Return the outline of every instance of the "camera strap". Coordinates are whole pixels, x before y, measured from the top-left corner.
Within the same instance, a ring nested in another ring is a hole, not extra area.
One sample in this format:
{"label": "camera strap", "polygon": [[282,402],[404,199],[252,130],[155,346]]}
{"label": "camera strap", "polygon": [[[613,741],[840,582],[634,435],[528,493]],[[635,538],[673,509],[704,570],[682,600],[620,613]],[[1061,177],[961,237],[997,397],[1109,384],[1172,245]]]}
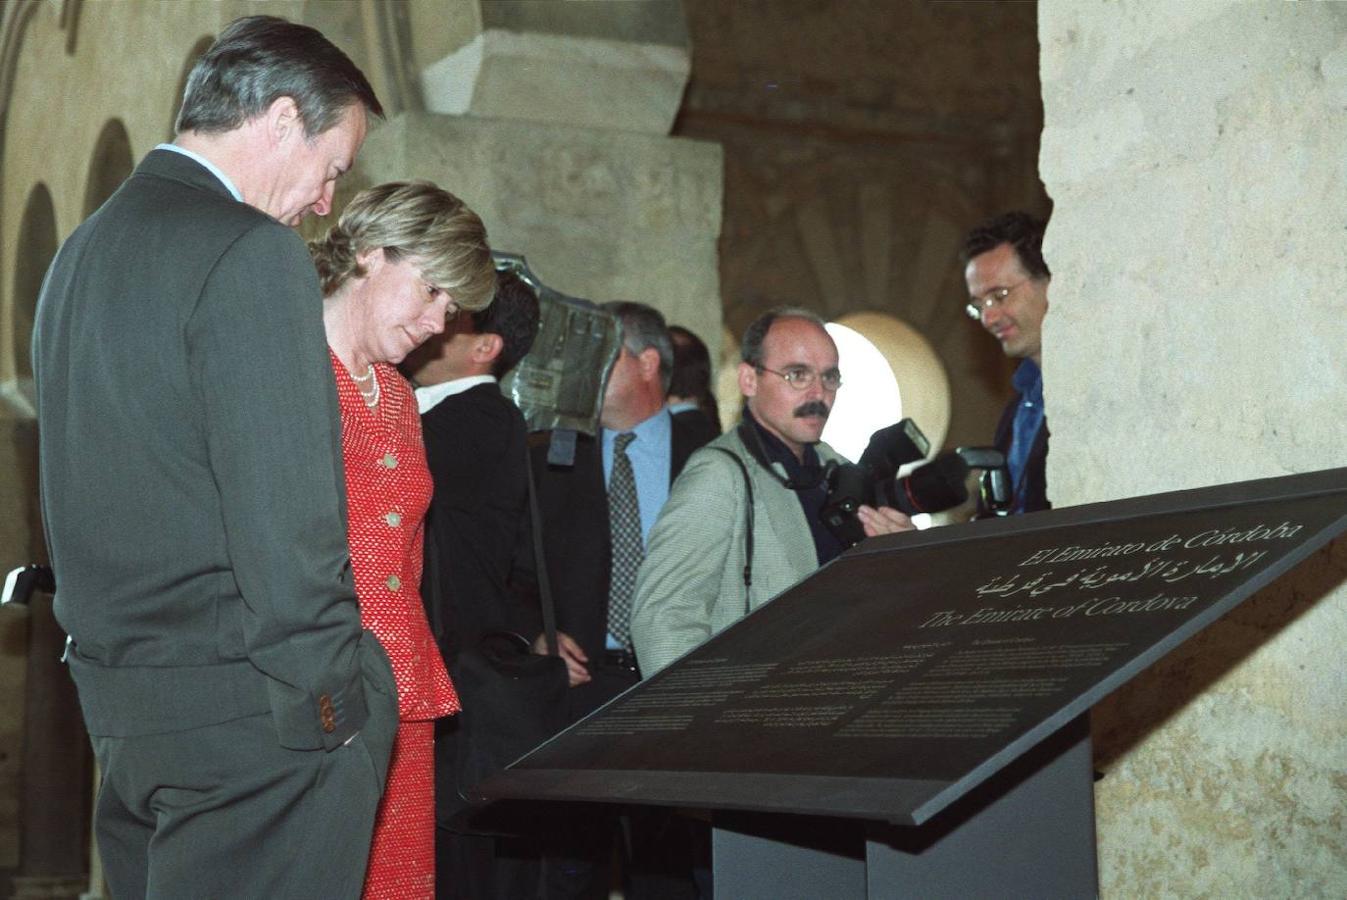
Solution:
{"label": "camera strap", "polygon": [[777,465],[772,463],[768,457],[767,448],[757,428],[745,417],[737,427],[737,433],[748,454],[786,488],[797,491],[814,489],[823,484],[826,480],[830,467],[821,463],[818,476],[801,481],[797,481],[786,474],[783,465],[779,471]]}
{"label": "camera strap", "polygon": [[754,498],[750,473],[740,456],[728,448],[720,447],[709,448],[723,453],[733,460],[740,470],[743,476],[746,494],[745,531],[745,555],[743,573],[743,579],[745,587],[745,615],[750,611],[750,590],[752,582],[752,568],[754,525]]}

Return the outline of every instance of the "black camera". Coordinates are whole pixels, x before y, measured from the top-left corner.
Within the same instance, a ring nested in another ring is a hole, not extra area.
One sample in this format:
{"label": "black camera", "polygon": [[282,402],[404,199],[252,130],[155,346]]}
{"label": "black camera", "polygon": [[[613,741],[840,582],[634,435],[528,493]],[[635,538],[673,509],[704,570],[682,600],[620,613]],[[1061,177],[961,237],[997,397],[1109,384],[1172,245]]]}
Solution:
{"label": "black camera", "polygon": [[910,515],[939,512],[959,506],[968,500],[967,480],[971,470],[981,470],[980,488],[984,507],[995,514],[1004,514],[1010,503],[1010,482],[1004,454],[992,448],[964,447],[946,452],[901,478],[896,477],[900,466],[925,458],[930,444],[910,418],[875,432],[859,463],[837,465],[828,474],[828,497],[821,514],[825,527],[847,547],[855,545],[866,536],[856,513],[860,505],[888,506]]}
{"label": "black camera", "polygon": [[0,591],[0,605],[11,603],[27,605],[33,593],[38,591],[50,594],[55,593],[55,583],[52,569],[48,566],[37,564],[30,564],[13,570],[9,572]]}

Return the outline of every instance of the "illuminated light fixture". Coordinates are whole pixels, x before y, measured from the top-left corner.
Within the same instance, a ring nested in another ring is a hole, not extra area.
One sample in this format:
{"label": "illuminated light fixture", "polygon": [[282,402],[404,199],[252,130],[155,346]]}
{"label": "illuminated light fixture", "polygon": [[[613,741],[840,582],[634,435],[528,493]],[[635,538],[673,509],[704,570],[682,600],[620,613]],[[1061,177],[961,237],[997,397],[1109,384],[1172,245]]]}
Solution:
{"label": "illuminated light fixture", "polygon": [[851,327],[834,322],[825,326],[837,345],[843,381],[823,433],[823,440],[848,459],[857,460],[865,449],[873,432],[903,418],[903,406],[900,388],[891,366],[881,351],[865,336]]}

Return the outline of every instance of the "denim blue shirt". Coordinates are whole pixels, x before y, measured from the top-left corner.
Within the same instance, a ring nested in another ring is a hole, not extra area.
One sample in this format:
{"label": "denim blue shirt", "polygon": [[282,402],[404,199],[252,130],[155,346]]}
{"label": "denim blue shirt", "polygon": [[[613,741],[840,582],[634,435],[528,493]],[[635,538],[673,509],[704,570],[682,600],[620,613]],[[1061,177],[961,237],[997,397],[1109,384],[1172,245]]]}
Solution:
{"label": "denim blue shirt", "polygon": [[1024,358],[1013,376],[1013,386],[1020,396],[1013,420],[1012,440],[1007,461],[1015,491],[1015,500],[1010,513],[1023,513],[1024,498],[1020,489],[1021,482],[1032,447],[1044,420],[1044,413],[1041,369],[1031,358]]}

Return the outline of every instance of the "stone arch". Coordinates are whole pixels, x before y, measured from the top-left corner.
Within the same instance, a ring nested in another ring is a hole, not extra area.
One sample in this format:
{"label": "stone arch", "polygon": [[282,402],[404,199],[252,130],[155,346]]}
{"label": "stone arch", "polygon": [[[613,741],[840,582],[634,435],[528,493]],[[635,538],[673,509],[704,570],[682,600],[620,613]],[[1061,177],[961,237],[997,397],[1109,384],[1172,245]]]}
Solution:
{"label": "stone arch", "polygon": [[11,293],[12,378],[4,384],[5,398],[14,421],[7,434],[12,445],[6,448],[7,463],[19,475],[11,484],[0,490],[0,502],[10,510],[4,529],[18,546],[24,545],[26,561],[46,562],[47,556],[44,543],[37,489],[37,434],[36,407],[30,346],[38,297],[45,274],[59,246],[56,218],[52,196],[45,184],[39,182],[29,193],[19,228]]}
{"label": "stone arch", "polygon": [[726,228],[737,227],[742,254],[722,264],[727,323],[738,330],[767,308],[757,298],[773,298],[768,304],[802,305],[829,319],[862,309],[898,315],[938,345],[961,326],[962,283],[956,255],[966,223],[978,219],[976,193],[962,183],[956,160],[933,161],[911,153],[860,149],[839,153],[830,145],[805,143],[793,149],[788,166],[775,156],[786,152],[769,146],[759,149],[763,162],[727,174],[753,186],[737,208],[726,210]]}
{"label": "stone arch", "polygon": [[84,218],[95,212],[132,172],[134,163],[130,142],[125,126],[120,119],[114,118],[107,121],[100,132],[90,164],[83,208]]}
{"label": "stone arch", "polygon": [[58,248],[59,243],[54,206],[50,192],[45,184],[39,183],[30,192],[21,221],[16,247],[15,267],[12,288],[12,312],[11,327],[14,383],[20,394],[30,399],[33,374],[30,347],[37,300],[45,273]]}
{"label": "stone arch", "polygon": [[206,35],[199,38],[188,53],[184,61],[177,84],[177,90],[171,97],[172,104],[168,121],[167,140],[171,141],[176,135],[176,119],[179,112],[189,76],[197,61],[213,43],[215,39],[213,35]]}

